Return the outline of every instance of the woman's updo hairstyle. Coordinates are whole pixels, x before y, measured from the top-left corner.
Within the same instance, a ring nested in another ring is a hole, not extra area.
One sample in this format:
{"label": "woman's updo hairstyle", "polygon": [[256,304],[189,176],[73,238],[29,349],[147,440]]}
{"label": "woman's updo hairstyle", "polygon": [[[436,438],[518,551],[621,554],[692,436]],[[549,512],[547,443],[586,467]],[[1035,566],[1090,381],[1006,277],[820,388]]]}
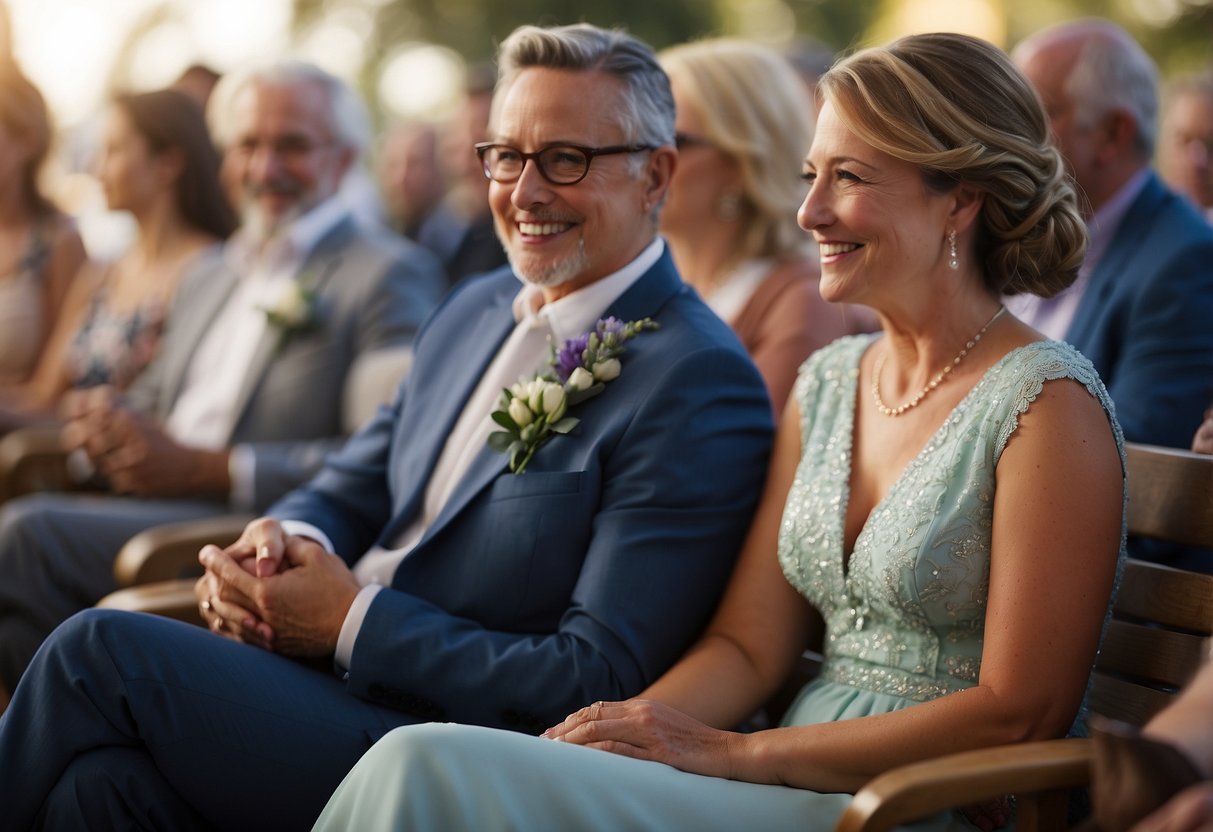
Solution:
{"label": "woman's updo hairstyle", "polygon": [[987,287],[996,294],[1030,293],[1050,298],[1074,282],[1086,247],[1086,230],[1059,153],[1051,143],[1045,114],[1032,87],[1001,50],[982,40],[961,34],[938,33],[904,37],[886,47],[863,50],[839,62],[820,80],[819,91],[849,130],[877,149],[921,168],[927,187],[944,194],[963,181],[985,195],[977,229],[975,250]]}

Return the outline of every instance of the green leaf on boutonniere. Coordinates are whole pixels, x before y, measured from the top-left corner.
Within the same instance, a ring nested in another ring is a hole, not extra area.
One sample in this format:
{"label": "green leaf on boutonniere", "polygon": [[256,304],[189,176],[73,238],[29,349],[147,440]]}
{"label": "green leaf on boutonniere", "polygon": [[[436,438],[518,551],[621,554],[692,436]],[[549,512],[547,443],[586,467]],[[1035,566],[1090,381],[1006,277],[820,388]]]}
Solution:
{"label": "green leaf on boutonniere", "polygon": [[648,318],[626,323],[609,317],[597,322],[594,330],[580,337],[566,341],[560,350],[551,349],[551,372],[545,372],[503,390],[496,409],[491,415],[493,422],[505,429],[489,433],[487,444],[493,451],[508,454],[510,470],[515,474],[522,474],[535,452],[555,435],[565,435],[575,429],[581,420],[565,415],[568,408],[600,394],[621,372],[620,356],[625,352],[624,343],[642,332],[659,329],[659,325]]}

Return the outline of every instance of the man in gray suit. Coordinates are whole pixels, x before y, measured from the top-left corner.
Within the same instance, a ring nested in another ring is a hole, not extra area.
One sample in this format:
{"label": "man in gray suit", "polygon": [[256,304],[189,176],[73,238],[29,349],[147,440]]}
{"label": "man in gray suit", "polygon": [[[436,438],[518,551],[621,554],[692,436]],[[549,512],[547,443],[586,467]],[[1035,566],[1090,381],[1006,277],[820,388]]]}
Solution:
{"label": "man in gray suit", "polygon": [[147,527],[243,509],[259,511],[317,471],[326,453],[343,442],[342,395],[357,359],[405,347],[441,292],[444,280],[436,259],[418,247],[359,227],[338,195],[338,186],[365,146],[369,129],[362,103],[345,84],[311,65],[290,62],[223,79],[211,103],[212,132],[224,151],[224,183],[242,211],[242,229],[217,253],[189,276],[177,294],[158,357],[123,399],[104,387],[78,394],[69,406],[64,442],[120,496],[36,495],[8,502],[0,513],[0,686],[11,691],[40,643],[60,621],[113,590],[112,560],[124,541]]}

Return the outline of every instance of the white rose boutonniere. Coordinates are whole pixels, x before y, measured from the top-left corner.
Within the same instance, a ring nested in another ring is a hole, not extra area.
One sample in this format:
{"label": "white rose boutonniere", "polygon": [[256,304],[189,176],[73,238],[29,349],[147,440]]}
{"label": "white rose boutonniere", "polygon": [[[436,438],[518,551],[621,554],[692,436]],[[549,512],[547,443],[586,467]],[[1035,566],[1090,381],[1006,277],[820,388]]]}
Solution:
{"label": "white rose boutonniere", "polygon": [[556,434],[568,434],[580,421],[566,413],[569,408],[602,392],[606,383],[618,378],[623,368],[618,357],[625,352],[624,343],[644,331],[659,329],[659,325],[649,318],[627,323],[609,317],[598,322],[594,331],[565,342],[559,351],[553,348],[549,363],[552,369],[529,380],[521,380],[503,392],[497,409],[491,415],[493,421],[504,429],[491,433],[488,438],[489,448],[509,455],[509,469],[515,474],[522,474],[536,451]]}
{"label": "white rose boutonniere", "polygon": [[269,324],[279,330],[284,336],[295,332],[306,331],[316,325],[316,294],[303,278],[286,282],[271,305],[261,307]]}

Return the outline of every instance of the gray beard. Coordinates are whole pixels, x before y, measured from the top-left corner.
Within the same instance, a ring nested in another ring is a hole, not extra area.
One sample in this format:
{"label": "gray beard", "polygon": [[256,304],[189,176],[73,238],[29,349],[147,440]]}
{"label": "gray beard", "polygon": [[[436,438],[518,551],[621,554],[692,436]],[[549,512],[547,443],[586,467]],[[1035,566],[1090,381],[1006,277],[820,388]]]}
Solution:
{"label": "gray beard", "polygon": [[510,264],[514,272],[528,284],[548,288],[559,286],[576,278],[588,267],[588,258],[585,251],[584,239],[579,239],[576,254],[538,270],[532,269],[524,270],[508,245],[505,246]]}

